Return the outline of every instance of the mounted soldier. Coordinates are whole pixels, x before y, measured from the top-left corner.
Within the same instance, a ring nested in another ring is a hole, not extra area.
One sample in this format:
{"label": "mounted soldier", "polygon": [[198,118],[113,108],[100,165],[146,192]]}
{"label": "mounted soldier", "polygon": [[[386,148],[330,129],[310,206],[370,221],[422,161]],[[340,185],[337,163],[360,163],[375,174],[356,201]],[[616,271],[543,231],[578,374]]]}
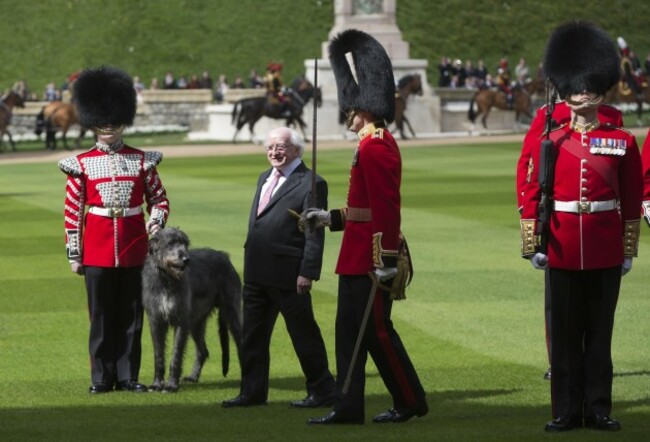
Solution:
{"label": "mounted soldier", "polygon": [[290,101],[291,99],[284,86],[282,80],[281,73],[283,66],[279,63],[269,63],[267,66],[267,72],[265,76],[265,84],[267,91],[267,106],[272,107],[281,107],[281,113],[287,117],[291,117],[290,108]]}
{"label": "mounted soldier", "polygon": [[496,83],[499,89],[505,93],[507,98],[508,107],[512,109],[513,101],[513,95],[512,91],[511,86],[512,79],[510,70],[508,65],[508,61],[505,57],[500,60],[499,65],[497,72]]}
{"label": "mounted soldier", "polygon": [[631,93],[643,101],[643,93],[642,88],[647,86],[639,66],[636,66],[630,50],[624,38],[619,36],[617,41],[620,51],[621,63],[620,61],[621,73],[621,78],[619,84],[619,90],[622,95],[628,95]]}

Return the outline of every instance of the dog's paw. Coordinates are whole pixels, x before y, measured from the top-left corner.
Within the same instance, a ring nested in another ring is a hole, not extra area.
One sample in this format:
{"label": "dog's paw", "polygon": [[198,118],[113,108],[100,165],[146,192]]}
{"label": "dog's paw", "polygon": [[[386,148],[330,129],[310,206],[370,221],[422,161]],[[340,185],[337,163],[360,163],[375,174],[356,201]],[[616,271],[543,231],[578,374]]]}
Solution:
{"label": "dog's paw", "polygon": [[183,378],[184,383],[185,382],[196,383],[198,382],[198,378],[191,376],[187,376]]}
{"label": "dog's paw", "polygon": [[149,391],[152,391],[157,392],[162,391],[164,386],[164,382],[158,381],[154,381],[149,387]]}
{"label": "dog's paw", "polygon": [[178,385],[170,383],[163,388],[163,393],[175,393],[177,392],[179,388]]}

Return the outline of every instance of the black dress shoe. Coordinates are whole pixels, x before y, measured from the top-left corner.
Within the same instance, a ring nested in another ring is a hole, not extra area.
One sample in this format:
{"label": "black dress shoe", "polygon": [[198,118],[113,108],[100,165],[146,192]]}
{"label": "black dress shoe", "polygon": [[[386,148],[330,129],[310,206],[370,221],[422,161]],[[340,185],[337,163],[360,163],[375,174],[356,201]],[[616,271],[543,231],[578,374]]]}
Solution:
{"label": "black dress shoe", "polygon": [[604,415],[596,415],[585,418],[585,427],[593,429],[603,431],[621,431],[621,425],[619,421],[613,419],[608,416]]}
{"label": "black dress shoe", "polygon": [[96,394],[107,393],[112,391],[112,386],[110,386],[106,384],[100,384],[94,384],[89,387],[89,393],[92,394]]}
{"label": "black dress shoe", "polygon": [[139,393],[147,392],[148,390],[147,386],[138,382],[135,380],[124,380],[126,381],[121,381],[116,384],[116,391],[128,391],[132,392]]}
{"label": "black dress shoe", "polygon": [[544,380],[551,380],[552,373],[551,375],[551,369],[549,368],[545,373],[543,377]]}
{"label": "black dress shoe", "polygon": [[328,415],[321,417],[307,419],[307,424],[313,425],[344,424],[364,424],[364,418],[362,417],[345,416],[332,410]]}
{"label": "black dress shoe", "polygon": [[416,408],[408,408],[397,410],[399,409],[392,408],[384,412],[377,415],[373,418],[373,422],[378,423],[399,423],[407,421],[415,416],[421,417],[427,414],[429,410],[427,403]]}
{"label": "black dress shoe", "polygon": [[245,395],[241,395],[229,400],[224,400],[222,403],[222,407],[226,408],[255,406],[266,405],[266,401],[262,400],[254,400]]}
{"label": "black dress shoe", "polygon": [[562,432],[571,430],[577,428],[583,428],[583,422],[582,417],[578,416],[561,416],[547,423],[544,428],[546,432]]}
{"label": "black dress shoe", "polygon": [[310,394],[304,399],[291,402],[290,405],[291,407],[302,408],[314,408],[327,406],[331,406],[334,401],[334,394],[330,394],[322,396],[314,394]]}

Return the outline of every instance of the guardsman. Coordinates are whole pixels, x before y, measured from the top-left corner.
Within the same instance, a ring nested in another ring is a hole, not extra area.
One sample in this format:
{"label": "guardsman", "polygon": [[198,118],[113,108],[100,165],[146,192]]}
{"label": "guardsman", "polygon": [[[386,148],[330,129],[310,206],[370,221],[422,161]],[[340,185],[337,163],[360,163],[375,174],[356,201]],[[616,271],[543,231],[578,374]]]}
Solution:
{"label": "guardsman", "polygon": [[267,101],[269,105],[276,106],[280,106],[280,111],[283,116],[287,117],[291,116],[289,98],[285,92],[281,75],[281,72],[283,68],[282,64],[278,63],[270,63],[267,67],[267,73],[265,77],[265,81],[267,90]]}
{"label": "guardsman", "polygon": [[620,81],[620,93],[624,95],[632,94],[642,100],[644,98],[642,94],[641,87],[639,83],[639,79],[637,73],[637,67],[635,67],[630,52],[630,50],[624,38],[619,36],[617,42],[619,47],[621,60],[620,65],[621,78]]}
{"label": "guardsman", "polygon": [[[61,160],[58,167],[67,175],[65,206],[65,231],[67,255],[72,271],[85,277],[90,321],[89,347],[91,367],[91,394],[105,393],[114,390],[144,392],[148,389],[138,381],[141,357],[141,338],[143,322],[143,309],[141,299],[141,271],[148,249],[148,233],[154,233],[165,225],[169,211],[169,204],[156,167],[162,159],[161,152],[145,152],[126,145],[121,138],[124,128],[132,124],[136,113],[136,94],[132,80],[125,72],[111,67],[83,70],[75,82],[73,99],[82,127],[92,128],[98,140],[90,151]],[[145,225],[143,205],[148,209],[149,219]]]}
{"label": "guardsman", "polygon": [[[329,56],[337,84],[339,107],[347,116],[347,126],[359,136],[359,144],[353,155],[346,208],[329,211],[309,209],[300,216],[304,225],[316,228],[329,225],[331,231],[344,230],[336,271],[339,276],[339,287],[336,326],[337,395],[332,412],[325,416],[309,419],[308,424],[331,424],[364,423],[364,404],[365,366],[369,352],[392,397],[392,407],[372,418],[375,423],[404,422],[416,416],[424,416],[428,411],[425,393],[415,369],[391,320],[393,299],[399,299],[405,268],[399,265],[401,156],[397,143],[385,127],[395,118],[395,85],[391,62],[382,46],[372,36],[352,28],[339,34],[329,44]],[[370,317],[366,324],[363,319],[367,311]]]}
{"label": "guardsman", "polygon": [[570,121],[550,131],[547,137],[552,141],[555,160],[552,188],[552,210],[546,242],[548,251],[540,251],[537,234],[538,212],[542,191],[539,180],[541,146],[533,146],[523,198],[521,219],[522,255],[537,269],[549,268],[552,316],[551,394],[553,419],[545,425],[546,432],[558,432],[583,427],[606,431],[620,431],[621,424],[610,417],[612,406],[612,376],[611,341],[616,307],[622,275],[631,270],[632,260],[637,254],[643,184],[640,155],[634,136],[619,127],[599,121],[598,107],[605,93],[619,80],[619,58],[613,41],[596,25],[585,22],[571,22],[558,27],[552,34],[547,45],[544,63],[546,74],[571,111]]}
{"label": "guardsman", "polygon": [[[539,146],[543,138],[545,126],[547,105],[543,105],[537,112],[523,141],[521,154],[517,166],[516,174],[517,178],[517,202],[519,213],[522,209],[524,191],[529,175],[528,171],[534,162],[531,155],[534,146]],[[550,364],[552,348],[551,343],[551,305],[550,286],[548,282],[548,268],[545,272],[545,328],[548,359]],[[621,127],[624,125],[621,111],[614,107],[606,104],[600,104],[598,108],[598,117],[599,121]],[[570,121],[571,115],[570,109],[564,100],[553,104],[552,119],[552,126],[554,127],[566,124]],[[551,380],[551,372],[550,367],[544,374],[544,379]]]}

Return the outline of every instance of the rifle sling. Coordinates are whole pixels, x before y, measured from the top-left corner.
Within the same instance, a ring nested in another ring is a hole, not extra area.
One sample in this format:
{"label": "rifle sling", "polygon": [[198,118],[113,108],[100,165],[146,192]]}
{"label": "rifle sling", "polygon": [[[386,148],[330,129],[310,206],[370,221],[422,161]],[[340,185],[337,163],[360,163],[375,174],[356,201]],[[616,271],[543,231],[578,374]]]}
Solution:
{"label": "rifle sling", "polygon": [[570,134],[559,131],[550,133],[552,141],[569,153],[580,159],[587,159],[589,164],[606,182],[614,191],[618,198],[619,195],[619,185],[617,172],[607,160],[603,156],[591,154],[588,148],[584,147],[580,141],[570,136]]}

